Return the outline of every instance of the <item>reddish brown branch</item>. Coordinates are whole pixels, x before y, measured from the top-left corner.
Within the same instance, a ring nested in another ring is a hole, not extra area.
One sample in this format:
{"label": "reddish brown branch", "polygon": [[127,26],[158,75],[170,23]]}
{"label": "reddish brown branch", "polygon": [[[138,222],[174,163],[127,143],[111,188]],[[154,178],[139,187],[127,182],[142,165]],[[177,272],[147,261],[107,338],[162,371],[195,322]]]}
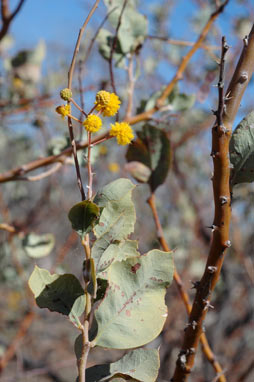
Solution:
{"label": "reddish brown branch", "polygon": [[0,373],[6,366],[10,360],[11,360],[17,349],[21,340],[22,340],[30,326],[32,322],[35,317],[35,313],[33,312],[28,312],[22,321],[19,327],[19,329],[16,335],[12,341],[6,352],[5,352],[3,356],[0,360]]}
{"label": "reddish brown branch", "polygon": [[[197,286],[197,290],[189,320],[189,324],[185,332],[182,347],[178,357],[172,382],[182,382],[187,381],[195,360],[195,355],[200,337],[202,333],[202,325],[210,305],[211,295],[218,280],[226,251],[230,245],[229,236],[229,230],[231,215],[230,190],[229,181],[230,176],[229,145],[232,129],[232,125],[239,107],[241,99],[253,73],[254,67],[254,25],[248,39],[244,46],[241,56],[223,102],[219,102],[219,108],[223,106],[222,119],[220,122],[221,109],[216,112],[217,119],[212,131],[212,154],[214,167],[213,186],[215,210],[213,223],[214,229],[212,241],[205,270],[202,278]],[[225,46],[223,43],[222,52],[222,57],[225,52]]]}
{"label": "reddish brown branch", "polygon": [[10,14],[9,5],[9,1],[7,0],[2,0],[1,3],[1,11],[2,23],[2,27],[0,31],[0,42],[8,32],[10,25],[12,21],[19,12],[25,1],[26,0],[20,0],[17,6],[13,12],[11,13]]}
{"label": "reddish brown branch", "polygon": [[[205,334],[203,333],[200,338],[202,349],[204,354],[213,367],[217,374],[218,378],[218,382],[226,382],[226,378],[223,374],[222,369],[219,363],[216,359],[213,352],[210,347]],[[163,250],[168,252],[170,249],[165,239],[163,231],[158,214],[156,205],[155,194],[151,194],[151,195],[147,201],[152,211],[157,231],[157,236],[161,246]],[[178,289],[180,295],[186,309],[188,315],[190,314],[192,307],[189,297],[187,293],[184,288],[183,283],[180,276],[175,267],[173,276]]]}

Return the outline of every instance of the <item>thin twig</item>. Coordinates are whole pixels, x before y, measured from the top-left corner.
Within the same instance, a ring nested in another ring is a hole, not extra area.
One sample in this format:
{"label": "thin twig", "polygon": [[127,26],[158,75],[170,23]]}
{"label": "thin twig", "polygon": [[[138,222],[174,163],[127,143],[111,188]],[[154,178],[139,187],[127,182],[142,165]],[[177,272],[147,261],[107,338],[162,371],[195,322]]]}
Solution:
{"label": "thin twig", "polygon": [[73,72],[74,70],[77,54],[78,54],[82,36],[83,36],[83,34],[87,25],[98,6],[100,0],[96,0],[84,23],[79,32],[78,38],[76,43],[72,59],[68,74],[68,88],[71,89],[72,85]]}
{"label": "thin twig", "polygon": [[30,181],[31,182],[38,181],[42,179],[44,179],[50,176],[59,170],[63,166],[64,162],[60,162],[58,163],[57,163],[48,170],[40,174],[33,176],[24,177],[20,177],[20,180]]}
{"label": "thin twig", "polygon": [[91,40],[85,55],[85,57],[82,63],[82,65],[84,65],[89,57],[93,47],[95,41],[101,29],[109,17],[118,7],[114,7],[108,12],[104,18],[95,32],[95,33],[92,39]]}
{"label": "thin twig", "polygon": [[2,0],[1,3],[1,9],[2,23],[2,27],[0,31],[0,42],[8,32],[10,25],[12,21],[16,16],[21,9],[25,1],[26,0],[20,0],[17,6],[13,12],[11,13],[10,14],[9,7],[9,1],[7,0]]}
{"label": "thin twig", "polygon": [[[147,201],[152,211],[157,232],[157,236],[161,246],[163,250],[169,252],[170,249],[166,241],[160,221],[156,205],[156,200],[155,195],[156,194],[152,193]],[[210,347],[205,334],[203,333],[200,338],[201,343],[203,352],[208,360],[210,362],[217,374],[219,382],[226,382],[226,379],[222,372],[222,369],[219,363],[216,359],[213,352]],[[192,306],[188,295],[184,288],[183,283],[180,276],[175,267],[173,276],[178,289],[180,295],[186,309],[188,315],[190,314]]]}
{"label": "thin twig", "polygon": [[128,96],[126,111],[125,119],[126,119],[130,118],[132,114],[133,102],[133,96],[135,85],[135,80],[133,72],[134,60],[133,54],[132,53],[129,59],[128,72],[128,88],[127,92]]}
{"label": "thin twig", "polygon": [[[84,23],[79,32],[73,55],[68,74],[68,88],[71,89],[72,85],[73,74],[75,66],[77,55],[78,54],[82,36],[88,23],[92,16],[98,6],[100,0],[96,0]],[[72,147],[72,151],[74,159],[77,177],[77,181],[78,185],[81,195],[81,199],[84,200],[86,199],[85,193],[82,182],[81,176],[78,159],[77,156],[77,151],[76,144],[74,136],[72,121],[70,117],[68,117],[68,126],[71,143]]]}
{"label": "thin twig", "polygon": [[[147,38],[150,39],[154,39],[158,40],[163,41],[169,44],[178,46],[191,47],[195,45],[195,42],[192,42],[180,40],[171,39],[167,37],[159,36],[148,35]],[[209,45],[201,44],[200,47],[202,49],[210,51],[211,50],[219,50],[220,48],[220,46],[214,45]]]}
{"label": "thin twig", "polygon": [[[57,156],[46,157],[38,159],[34,161],[6,172],[0,175],[0,183],[11,181],[20,179],[18,177],[23,174],[34,170],[40,167],[56,162],[61,156],[70,155],[69,148],[62,153]],[[206,25],[202,31],[197,41],[193,47],[188,53],[182,60],[181,64],[175,76],[169,84],[168,87],[170,91],[167,95],[168,96],[173,89],[175,82],[175,78],[179,79],[183,73],[188,63],[200,45],[204,40],[209,31],[211,26],[218,16],[223,10],[225,6],[228,1],[227,1],[213,14],[212,14]],[[125,121],[132,125],[133,125],[141,121],[150,119],[153,114],[161,108],[158,104],[157,106],[151,109],[144,113],[138,114],[129,118],[125,119]],[[87,147],[87,142],[81,142],[80,145],[77,145],[77,150]],[[98,139],[102,139],[108,134],[106,133]],[[171,84],[174,82],[173,87]],[[91,113],[92,111],[88,112]]]}
{"label": "thin twig", "polygon": [[225,0],[223,4],[211,15],[209,19],[198,38],[194,45],[190,50],[183,58],[181,62],[175,75],[168,85],[167,85],[162,94],[158,99],[154,107],[144,112],[130,118],[126,121],[132,124],[137,123],[144,120],[148,120],[156,111],[160,110],[163,106],[167,97],[170,95],[173,89],[177,82],[181,79],[184,72],[190,60],[194,54],[200,47],[207,35],[209,31],[215,20],[216,20],[220,13],[222,13],[229,0]]}
{"label": "thin twig", "polygon": [[[196,294],[189,319],[189,324],[185,332],[181,349],[178,357],[172,382],[183,382],[187,381],[195,360],[195,355],[199,340],[202,333],[202,325],[210,305],[211,295],[219,278],[221,269],[227,248],[230,247],[229,235],[229,231],[231,215],[230,187],[229,183],[230,175],[229,148],[229,142],[231,137],[232,127],[240,102],[252,75],[254,68],[254,24],[248,38],[244,45],[242,53],[226,94],[231,96],[224,98],[221,103],[221,87],[219,84],[219,98],[216,122],[212,130],[212,155],[214,167],[213,186],[215,210],[213,224],[214,230],[211,245],[205,270],[203,275],[198,285]],[[221,63],[227,50],[225,39],[222,44],[222,54]],[[223,63],[221,66],[220,78],[223,78]],[[220,108],[223,109],[222,114]]]}
{"label": "thin twig", "polygon": [[15,353],[18,346],[20,342],[24,337],[27,331],[30,327],[32,322],[35,317],[35,313],[31,311],[31,312],[27,313],[23,319],[15,336],[11,343],[2,357],[1,356],[0,363],[0,373],[6,366]]}
{"label": "thin twig", "polygon": [[124,1],[119,17],[118,22],[115,33],[110,53],[109,64],[109,68],[111,84],[112,88],[114,93],[117,94],[114,77],[113,66],[113,55],[115,51],[117,43],[118,33],[119,29],[120,29],[123,13],[127,4],[128,0],[124,0]]}

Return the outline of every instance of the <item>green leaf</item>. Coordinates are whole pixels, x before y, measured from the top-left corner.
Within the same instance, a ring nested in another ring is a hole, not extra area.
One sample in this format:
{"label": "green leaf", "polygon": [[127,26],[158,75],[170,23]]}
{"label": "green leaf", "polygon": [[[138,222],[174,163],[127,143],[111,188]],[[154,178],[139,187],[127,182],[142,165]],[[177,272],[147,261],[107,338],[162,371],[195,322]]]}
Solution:
{"label": "green leaf", "polygon": [[[157,378],[159,367],[159,357],[158,350],[154,349],[138,349],[131,351],[118,361],[108,365],[98,365],[94,367],[87,369],[86,374],[86,378],[88,382],[98,382],[106,380],[115,381],[113,382],[121,381],[125,381],[154,382]],[[117,376],[121,374],[121,377]]]}
{"label": "green leaf", "polygon": [[230,155],[230,160],[233,166],[231,174],[231,184],[234,185],[241,183],[254,181],[254,111],[252,111],[242,120],[236,128],[231,138],[229,147]]}
{"label": "green leaf", "polygon": [[126,155],[127,162],[137,161],[150,168],[151,172],[148,182],[153,193],[159,185],[163,184],[167,176],[170,167],[171,159],[171,154],[170,143],[166,133],[163,131],[149,124],[144,124],[142,131],[138,132],[137,133],[138,138],[129,145]]}
{"label": "green leaf", "polygon": [[41,308],[46,308],[51,311],[60,313],[69,316],[69,319],[77,326],[81,325],[78,318],[84,312],[85,302],[84,291],[78,280],[74,275],[70,274],[58,275],[60,274],[50,274],[48,270],[35,266],[34,270],[29,279],[28,284],[35,297],[37,305]]}
{"label": "green leaf", "polygon": [[87,233],[90,232],[95,222],[98,218],[100,211],[99,207],[94,203],[90,201],[86,200],[76,204],[70,210],[68,216],[69,219],[72,224],[72,228],[82,237]]}
{"label": "green leaf", "polygon": [[[135,186],[127,179],[122,179],[120,178],[104,187],[103,189],[98,192],[94,200],[97,205],[102,209],[98,224],[95,225],[94,229],[94,233],[97,239],[92,248],[92,256],[95,262],[96,271],[99,272],[108,267],[112,262],[112,257],[108,253],[104,254],[107,248],[112,244],[116,244],[116,242],[127,239],[128,235],[133,232],[136,218],[135,209],[131,197],[132,192]],[[107,265],[105,262],[107,260]]]}
{"label": "green leaf", "polygon": [[25,237],[22,242],[23,247],[28,256],[34,258],[39,258],[44,257],[50,254],[50,253],[54,247],[55,243],[55,239],[53,234],[48,234],[38,235],[34,233],[30,233],[25,236]]}
{"label": "green leaf", "polygon": [[103,300],[95,312],[95,317],[98,324],[98,331],[95,341],[96,345],[104,347],[113,348],[126,349],[141,346],[153,340],[161,331],[167,316],[167,309],[164,300],[166,288],[172,280],[173,274],[173,261],[171,253],[157,250],[152,250],[145,255],[134,258],[129,258],[125,261],[113,263],[108,270],[108,278],[109,286]]}

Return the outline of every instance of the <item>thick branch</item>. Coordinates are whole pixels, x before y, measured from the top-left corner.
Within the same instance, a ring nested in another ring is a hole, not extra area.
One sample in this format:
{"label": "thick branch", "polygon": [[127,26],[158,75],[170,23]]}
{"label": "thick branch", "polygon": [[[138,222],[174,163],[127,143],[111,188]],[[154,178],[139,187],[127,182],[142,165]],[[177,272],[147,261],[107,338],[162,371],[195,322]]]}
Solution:
{"label": "thick branch", "polygon": [[[223,262],[226,250],[230,246],[229,235],[229,229],[231,216],[230,193],[229,179],[230,175],[229,146],[233,122],[239,107],[242,97],[254,70],[254,25],[247,40],[245,38],[245,44],[240,58],[234,74],[226,94],[226,99],[219,103],[219,107],[216,113],[217,119],[212,131],[212,154],[214,167],[213,186],[215,210],[213,223],[214,231],[210,250],[205,270],[202,278],[197,286],[197,290],[189,320],[189,325],[186,330],[181,350],[179,354],[172,382],[182,382],[186,381],[190,373],[194,363],[196,351],[200,337],[202,333],[202,325],[209,307],[212,293],[218,280]],[[222,48],[222,59],[225,52],[225,41]],[[219,120],[222,114],[222,121]],[[223,110],[219,110],[222,106]]]}
{"label": "thick branch", "polygon": [[[203,333],[200,338],[202,349],[204,354],[213,367],[217,374],[218,382],[226,382],[226,379],[224,375],[221,367],[219,363],[216,359],[214,354],[209,344],[205,334]],[[157,236],[161,246],[164,251],[171,251],[166,241],[162,227],[160,221],[158,214],[156,205],[155,194],[151,194],[151,195],[147,201],[152,211],[157,231]],[[173,277],[178,289],[180,295],[186,309],[188,316],[190,314],[192,307],[189,296],[185,290],[180,276],[175,267]]]}

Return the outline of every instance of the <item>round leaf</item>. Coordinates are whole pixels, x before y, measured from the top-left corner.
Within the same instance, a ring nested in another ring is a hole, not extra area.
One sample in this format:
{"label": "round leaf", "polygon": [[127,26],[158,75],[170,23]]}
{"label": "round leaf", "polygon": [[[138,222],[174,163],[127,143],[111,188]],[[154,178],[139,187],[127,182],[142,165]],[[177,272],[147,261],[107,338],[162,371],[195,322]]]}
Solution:
{"label": "round leaf", "polygon": [[93,226],[99,215],[100,211],[99,207],[94,203],[86,200],[79,203],[73,206],[69,212],[68,217],[72,224],[72,228],[82,237],[91,230]]}

